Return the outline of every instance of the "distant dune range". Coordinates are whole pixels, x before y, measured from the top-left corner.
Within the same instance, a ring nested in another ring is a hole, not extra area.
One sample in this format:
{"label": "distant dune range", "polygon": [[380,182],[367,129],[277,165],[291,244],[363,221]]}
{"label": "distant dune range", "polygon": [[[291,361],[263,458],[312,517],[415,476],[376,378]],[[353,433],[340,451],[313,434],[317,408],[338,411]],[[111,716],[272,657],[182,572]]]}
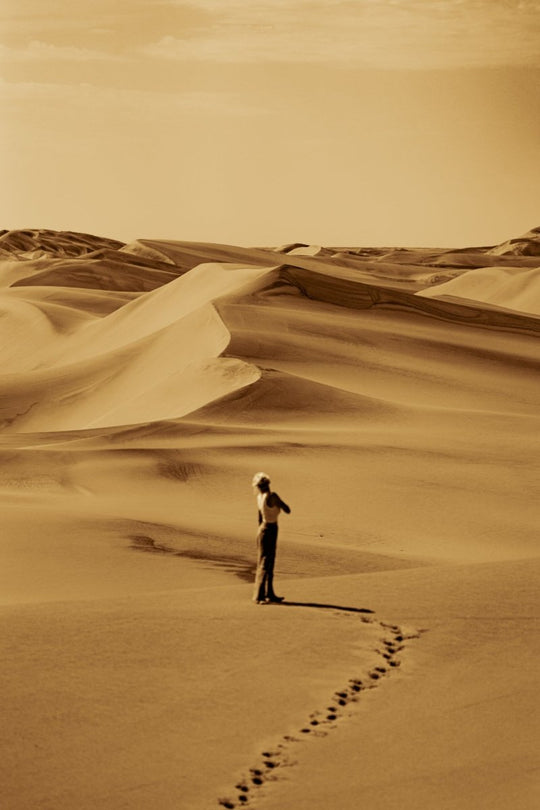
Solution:
{"label": "distant dune range", "polygon": [[[349,310],[368,309],[399,319],[402,347],[408,339],[406,315],[425,315],[455,323],[493,327],[527,335],[540,329],[540,269],[521,268],[519,253],[512,268],[483,267],[484,253],[477,253],[477,269],[442,276],[430,266],[445,257],[429,252],[429,263],[419,250],[398,264],[386,261],[384,253],[376,262],[356,257],[354,252],[318,250],[319,256],[304,256],[299,247],[279,251],[144,240],[114,251],[94,238],[67,234],[57,240],[66,256],[50,258],[50,235],[40,243],[41,232],[34,234],[43,254],[19,234],[9,233],[0,238],[0,245],[11,246],[18,266],[8,265],[2,298],[3,368],[4,376],[1,415],[5,430],[81,429],[177,418],[263,377],[263,366],[247,365],[241,335],[246,317],[249,321],[249,332],[258,343],[263,328],[267,346],[264,356],[248,358],[269,361],[303,354],[306,364],[322,366],[333,340],[333,357],[342,357],[343,334],[329,325],[323,338],[301,322],[328,320],[320,305],[328,304]],[[358,367],[356,344],[366,332],[365,324],[356,320],[346,342],[356,348],[349,362]],[[371,395],[364,368],[362,386],[355,394]],[[288,409],[298,417],[300,403],[291,402]],[[331,389],[318,397],[338,397],[337,391]],[[317,339],[317,352],[312,357],[312,340]],[[287,323],[285,342],[280,325]],[[279,351],[274,351],[273,340],[280,342]],[[80,292],[65,292],[74,285]],[[82,254],[73,259],[77,246]],[[17,340],[24,331],[25,343]]]}
{"label": "distant dune range", "polygon": [[[143,238],[129,244],[84,234],[27,229],[0,233],[0,506],[2,514],[0,617],[6,680],[3,711],[9,732],[1,748],[8,807],[148,808],[254,807],[266,810],[369,807],[526,809],[536,806],[533,722],[533,624],[538,618],[535,576],[538,565],[540,234],[539,228],[499,245],[453,249],[290,245],[256,248]],[[256,470],[265,469],[294,512],[281,520],[277,578],[291,605],[260,609],[250,603],[256,522],[250,480]],[[349,684],[336,720],[324,719],[342,676]],[[401,786],[390,801],[388,779]],[[435,724],[441,751],[432,753]],[[330,733],[341,721],[342,737]],[[278,779],[256,776],[274,770]]]}

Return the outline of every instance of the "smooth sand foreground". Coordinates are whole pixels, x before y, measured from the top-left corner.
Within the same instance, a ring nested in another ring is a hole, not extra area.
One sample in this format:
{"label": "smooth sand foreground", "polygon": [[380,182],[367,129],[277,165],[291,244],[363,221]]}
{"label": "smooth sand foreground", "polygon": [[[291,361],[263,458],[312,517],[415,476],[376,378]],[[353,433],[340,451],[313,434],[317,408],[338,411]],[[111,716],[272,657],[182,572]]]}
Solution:
{"label": "smooth sand foreground", "polygon": [[[3,805],[10,810],[93,808],[280,808],[520,808],[538,806],[537,629],[539,384],[538,379],[538,230],[500,246],[451,250],[285,246],[274,250],[149,239],[126,245],[79,234],[24,230],[0,235],[0,355],[0,512],[0,607],[2,667],[0,769]],[[257,515],[249,481],[262,468],[294,511],[282,517],[276,577],[285,605],[258,607],[251,602]]]}

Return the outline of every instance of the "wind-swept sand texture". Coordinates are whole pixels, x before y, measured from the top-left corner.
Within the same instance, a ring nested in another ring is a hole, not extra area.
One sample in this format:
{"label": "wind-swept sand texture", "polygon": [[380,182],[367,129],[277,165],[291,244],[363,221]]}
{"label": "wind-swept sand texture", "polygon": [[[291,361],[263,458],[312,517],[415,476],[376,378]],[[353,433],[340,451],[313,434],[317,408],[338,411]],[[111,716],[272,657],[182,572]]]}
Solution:
{"label": "wind-swept sand texture", "polygon": [[[416,808],[528,810],[538,805],[537,634],[540,269],[537,229],[499,246],[413,249],[292,245],[264,249],[144,238],[129,245],[82,234],[27,230],[0,234],[0,507],[3,515],[0,548],[2,665],[0,771],[5,808],[205,810],[209,808]],[[259,607],[251,602],[255,555],[256,512],[250,481],[256,470],[265,469],[293,513],[281,518],[276,579],[285,604]]]}

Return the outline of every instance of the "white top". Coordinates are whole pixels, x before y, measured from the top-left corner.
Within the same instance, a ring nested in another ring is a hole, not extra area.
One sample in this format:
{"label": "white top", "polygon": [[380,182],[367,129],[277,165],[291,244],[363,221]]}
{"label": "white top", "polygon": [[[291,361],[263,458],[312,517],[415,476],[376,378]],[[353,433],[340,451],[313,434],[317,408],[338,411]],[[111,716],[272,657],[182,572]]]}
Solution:
{"label": "white top", "polygon": [[279,505],[271,506],[267,505],[267,498],[272,493],[266,492],[257,494],[257,502],[258,508],[262,516],[263,523],[277,523],[279,512],[280,514],[281,509]]}

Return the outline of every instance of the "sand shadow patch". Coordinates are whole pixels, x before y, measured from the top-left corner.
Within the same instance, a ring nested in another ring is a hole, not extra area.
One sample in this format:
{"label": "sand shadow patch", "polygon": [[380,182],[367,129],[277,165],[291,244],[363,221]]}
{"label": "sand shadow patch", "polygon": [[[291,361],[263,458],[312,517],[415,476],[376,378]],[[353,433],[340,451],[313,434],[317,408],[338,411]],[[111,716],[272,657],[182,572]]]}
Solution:
{"label": "sand shadow patch", "polygon": [[178,549],[159,542],[148,535],[137,534],[127,536],[131,543],[131,549],[139,552],[168,555],[174,557],[188,559],[205,563],[234,575],[244,582],[253,583],[256,567],[254,563],[238,555],[221,555],[202,549]]}
{"label": "sand shadow patch", "polygon": [[281,601],[283,602],[276,603],[282,606],[303,607],[326,610],[364,614],[374,614],[373,610],[366,608],[360,608],[349,606],[345,606],[333,604],[310,602],[305,602],[286,600]]}

